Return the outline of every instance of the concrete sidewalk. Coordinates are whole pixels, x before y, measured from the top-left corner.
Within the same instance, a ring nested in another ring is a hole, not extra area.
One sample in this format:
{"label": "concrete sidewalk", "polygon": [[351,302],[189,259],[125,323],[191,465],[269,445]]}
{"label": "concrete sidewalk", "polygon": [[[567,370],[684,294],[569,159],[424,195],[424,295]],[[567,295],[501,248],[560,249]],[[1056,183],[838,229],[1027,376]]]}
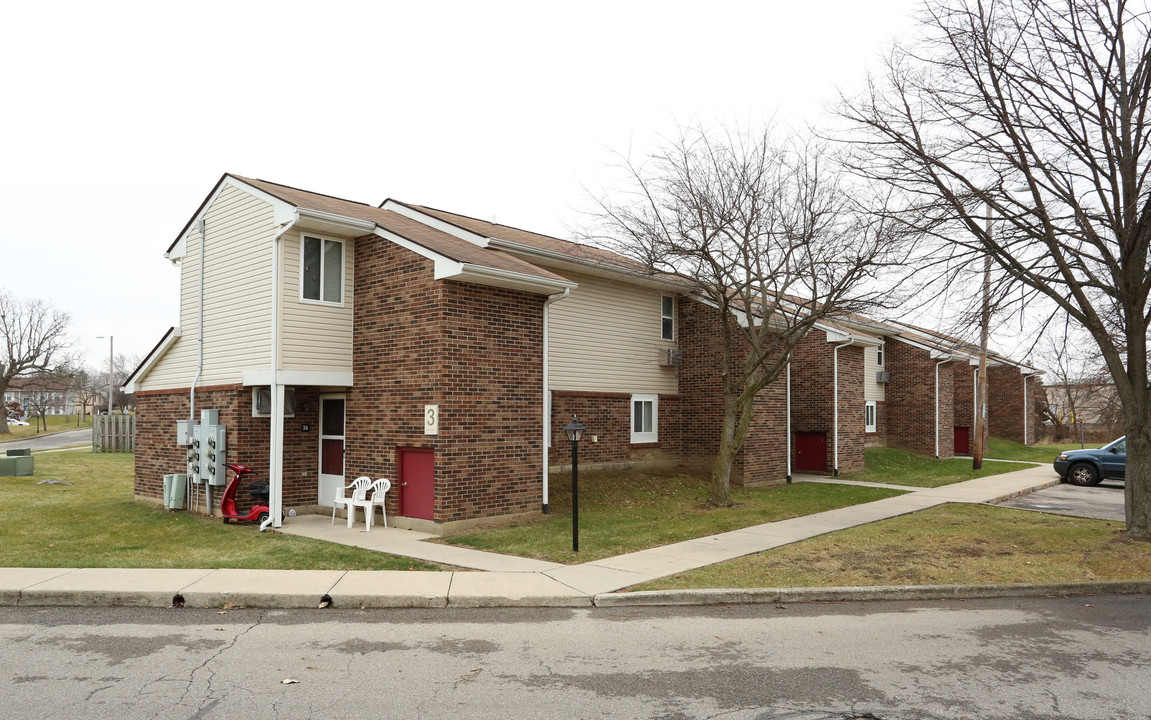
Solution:
{"label": "concrete sidewalk", "polygon": [[[319,515],[296,517],[285,523],[284,532],[485,572],[325,571],[170,569],[68,569],[0,568],[0,605],[100,605],[167,606],[180,601],[189,606],[221,607],[227,605],[290,608],[318,607],[323,597],[339,608],[402,607],[589,606],[627,601],[615,591],[655,579],[763,551],[827,533],[902,515],[951,502],[992,503],[1059,483],[1050,467],[1041,466],[937,488],[913,489],[905,495],[723,533],[577,565],[564,565],[427,542],[432,535],[378,526],[368,532]],[[764,598],[767,591],[725,591],[749,598]],[[847,590],[874,593],[874,589],[832,589],[841,598]],[[675,596],[662,595],[663,602],[676,603]],[[630,595],[653,601],[651,593]],[[958,596],[953,588],[942,597]]]}

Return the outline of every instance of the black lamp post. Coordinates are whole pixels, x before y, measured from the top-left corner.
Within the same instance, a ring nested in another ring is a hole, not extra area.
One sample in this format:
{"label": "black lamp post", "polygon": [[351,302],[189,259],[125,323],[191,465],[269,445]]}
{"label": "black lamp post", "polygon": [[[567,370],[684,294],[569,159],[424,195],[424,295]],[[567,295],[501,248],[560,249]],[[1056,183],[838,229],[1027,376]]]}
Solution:
{"label": "black lamp post", "polygon": [[572,534],[573,552],[578,552],[578,444],[582,437],[583,433],[587,428],[579,422],[577,417],[573,414],[573,421],[565,426],[564,430],[571,444],[572,452],[572,514],[573,530]]}

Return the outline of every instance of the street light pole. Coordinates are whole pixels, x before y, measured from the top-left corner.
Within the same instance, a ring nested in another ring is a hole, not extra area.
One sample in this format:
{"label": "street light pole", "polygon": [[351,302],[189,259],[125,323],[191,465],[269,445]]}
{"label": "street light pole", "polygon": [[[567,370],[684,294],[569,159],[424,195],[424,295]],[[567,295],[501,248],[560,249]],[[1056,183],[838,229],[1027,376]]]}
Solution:
{"label": "street light pole", "polygon": [[571,444],[572,454],[572,515],[573,529],[572,533],[573,543],[572,548],[574,553],[578,551],[578,444],[586,427],[579,422],[577,417],[573,414],[573,421],[563,428]]}

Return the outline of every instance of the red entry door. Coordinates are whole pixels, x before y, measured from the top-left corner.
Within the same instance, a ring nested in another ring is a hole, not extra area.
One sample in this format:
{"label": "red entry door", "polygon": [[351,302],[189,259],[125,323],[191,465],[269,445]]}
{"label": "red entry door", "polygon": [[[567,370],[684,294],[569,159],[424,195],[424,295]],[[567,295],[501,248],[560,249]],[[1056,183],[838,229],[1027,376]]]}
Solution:
{"label": "red entry door", "polygon": [[971,454],[971,432],[969,427],[954,427],[954,454]]}
{"label": "red entry door", "polygon": [[415,448],[400,448],[398,468],[400,489],[399,498],[400,506],[399,515],[406,517],[434,520],[434,454],[431,449]]}
{"label": "red entry door", "polygon": [[794,470],[798,472],[827,472],[827,442],[826,433],[818,432],[798,432],[794,434],[795,453]]}

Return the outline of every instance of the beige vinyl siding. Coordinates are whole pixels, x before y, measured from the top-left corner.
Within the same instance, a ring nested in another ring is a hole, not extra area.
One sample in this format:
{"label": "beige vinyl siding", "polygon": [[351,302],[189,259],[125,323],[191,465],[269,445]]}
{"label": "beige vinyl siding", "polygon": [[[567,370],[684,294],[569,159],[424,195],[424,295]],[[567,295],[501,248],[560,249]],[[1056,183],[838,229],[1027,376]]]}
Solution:
{"label": "beige vinyl siding", "polygon": [[[198,386],[240,383],[244,370],[267,370],[270,364],[273,209],[269,204],[232,186],[225,185],[206,211],[207,251],[204,269],[204,365]],[[190,387],[196,373],[198,350],[201,237],[194,224],[185,237],[186,251],[181,261],[180,327],[182,335],[141,382],[140,390],[151,390]]]}
{"label": "beige vinyl siding", "polygon": [[551,389],[602,392],[651,393],[678,393],[678,372],[676,368],[660,366],[660,354],[676,346],[675,342],[661,340],[661,296],[667,293],[622,282],[565,272],[565,276],[580,284],[569,297],[552,304],[549,309],[549,383]]}
{"label": "beige vinyl siding", "polygon": [[282,275],[281,306],[282,316],[280,357],[282,369],[352,372],[353,316],[353,267],[354,247],[353,240],[304,230],[302,235],[343,241],[344,277],[343,306],[337,306],[301,301],[300,269],[301,247],[301,232],[291,231],[285,234],[282,241]]}
{"label": "beige vinyl siding", "polygon": [[877,364],[878,348],[870,347],[864,347],[864,387],[865,401],[872,401],[881,402],[885,401],[885,384],[876,382],[876,373],[881,370],[885,371],[886,367],[881,367]]}

